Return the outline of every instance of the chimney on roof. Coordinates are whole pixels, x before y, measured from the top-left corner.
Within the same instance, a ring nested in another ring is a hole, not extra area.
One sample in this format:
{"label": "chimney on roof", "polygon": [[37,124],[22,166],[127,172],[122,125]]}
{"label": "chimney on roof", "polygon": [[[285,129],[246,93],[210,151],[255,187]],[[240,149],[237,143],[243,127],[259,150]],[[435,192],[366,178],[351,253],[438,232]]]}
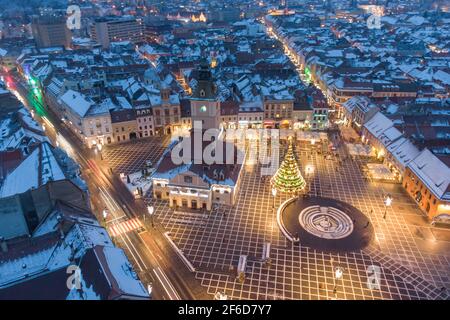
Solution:
{"label": "chimney on roof", "polygon": [[73,263],[75,260],[75,252],[76,254],[73,243],[70,243],[69,248],[70,246],[70,254],[69,259],[70,263]]}
{"label": "chimney on roof", "polygon": [[4,237],[0,237],[0,241],[1,251],[5,253],[9,252],[8,251],[8,246],[6,240],[5,241]]}
{"label": "chimney on roof", "polygon": [[61,239],[63,239],[65,237],[64,224],[64,220],[61,215],[58,215],[56,219],[57,219],[57,228],[60,234]]}

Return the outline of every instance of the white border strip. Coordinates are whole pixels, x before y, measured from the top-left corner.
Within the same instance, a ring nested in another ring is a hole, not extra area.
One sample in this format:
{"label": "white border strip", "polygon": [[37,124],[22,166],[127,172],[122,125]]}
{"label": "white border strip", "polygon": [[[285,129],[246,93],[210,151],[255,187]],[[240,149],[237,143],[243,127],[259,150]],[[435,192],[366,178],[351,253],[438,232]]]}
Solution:
{"label": "white border strip", "polygon": [[164,235],[170,243],[174,248],[177,253],[181,258],[182,260],[191,272],[195,272],[196,270],[194,266],[191,263],[184,255],[183,253],[177,246],[169,236],[170,232],[165,232]]}
{"label": "white border strip", "polygon": [[281,213],[284,208],[290,203],[296,200],[297,198],[298,197],[294,197],[287,200],[281,204],[277,211],[277,222],[281,231],[286,238],[290,241],[294,243],[299,242],[299,240],[298,239],[294,239],[287,231],[281,219]]}

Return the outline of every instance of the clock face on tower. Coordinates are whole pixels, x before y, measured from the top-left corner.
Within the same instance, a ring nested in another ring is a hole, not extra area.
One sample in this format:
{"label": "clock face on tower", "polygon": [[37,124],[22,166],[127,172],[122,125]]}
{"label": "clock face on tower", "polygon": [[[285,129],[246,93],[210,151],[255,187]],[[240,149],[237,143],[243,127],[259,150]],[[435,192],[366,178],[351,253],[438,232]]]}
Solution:
{"label": "clock face on tower", "polygon": [[200,107],[200,112],[206,112],[207,111],[207,107],[204,105]]}

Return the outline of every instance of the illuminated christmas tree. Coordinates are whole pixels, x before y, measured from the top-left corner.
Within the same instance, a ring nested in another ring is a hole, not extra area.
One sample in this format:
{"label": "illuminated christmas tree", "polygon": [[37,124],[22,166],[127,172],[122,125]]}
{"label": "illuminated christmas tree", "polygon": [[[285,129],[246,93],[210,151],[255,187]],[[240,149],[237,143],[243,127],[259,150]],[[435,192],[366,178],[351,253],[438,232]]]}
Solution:
{"label": "illuminated christmas tree", "polygon": [[275,174],[271,180],[272,187],[281,192],[292,194],[297,194],[305,188],[306,183],[301,173],[295,157],[293,143],[291,138],[289,138],[289,146],[287,152],[283,161]]}

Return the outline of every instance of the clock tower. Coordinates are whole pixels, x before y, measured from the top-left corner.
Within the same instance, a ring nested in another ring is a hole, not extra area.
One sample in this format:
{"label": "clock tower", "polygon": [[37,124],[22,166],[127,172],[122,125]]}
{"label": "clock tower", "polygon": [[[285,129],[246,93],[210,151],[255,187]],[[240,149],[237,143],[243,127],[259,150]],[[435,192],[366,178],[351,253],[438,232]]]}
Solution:
{"label": "clock tower", "polygon": [[203,60],[198,68],[197,85],[191,97],[191,111],[192,123],[198,121],[202,123],[202,129],[205,130],[213,128],[219,129],[220,121],[220,104],[217,98],[216,88],[210,68],[206,60]]}

